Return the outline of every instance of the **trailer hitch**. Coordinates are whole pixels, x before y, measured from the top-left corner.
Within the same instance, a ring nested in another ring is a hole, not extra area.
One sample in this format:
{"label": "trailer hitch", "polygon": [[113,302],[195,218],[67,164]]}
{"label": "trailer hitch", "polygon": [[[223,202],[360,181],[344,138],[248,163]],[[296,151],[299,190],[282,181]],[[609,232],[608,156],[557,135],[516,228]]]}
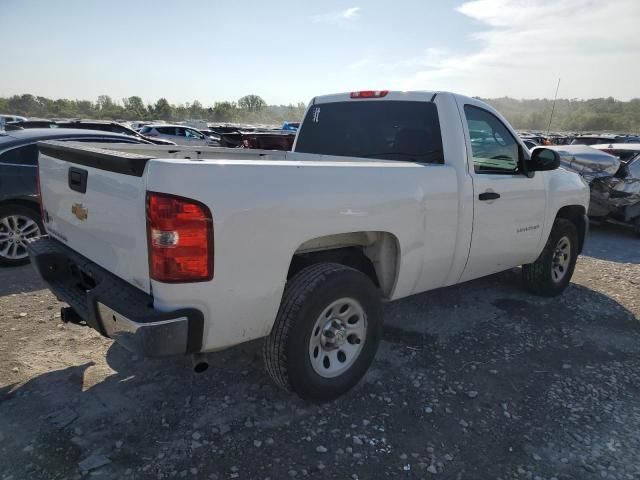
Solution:
{"label": "trailer hitch", "polygon": [[82,326],[88,326],[85,320],[71,307],[62,307],[60,311],[61,320],[65,323],[70,323]]}

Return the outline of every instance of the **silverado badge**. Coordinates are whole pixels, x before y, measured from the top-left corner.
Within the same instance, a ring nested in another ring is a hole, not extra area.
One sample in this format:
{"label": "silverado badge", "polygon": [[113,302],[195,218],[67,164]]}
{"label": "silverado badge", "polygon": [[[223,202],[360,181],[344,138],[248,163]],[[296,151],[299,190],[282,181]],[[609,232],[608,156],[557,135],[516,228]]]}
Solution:
{"label": "silverado badge", "polygon": [[88,215],[88,209],[84,207],[81,203],[74,203],[71,208],[72,213],[81,221],[83,221],[87,219]]}

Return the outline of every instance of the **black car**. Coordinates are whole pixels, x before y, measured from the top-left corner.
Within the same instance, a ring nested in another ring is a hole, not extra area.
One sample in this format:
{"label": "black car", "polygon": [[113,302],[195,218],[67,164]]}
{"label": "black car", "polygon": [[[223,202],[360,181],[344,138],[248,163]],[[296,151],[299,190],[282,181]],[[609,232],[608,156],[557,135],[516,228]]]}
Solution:
{"label": "black car", "polygon": [[107,132],[122,134],[127,135],[160,145],[176,145],[176,143],[165,139],[153,138],[143,135],[128,127],[117,122],[93,120],[81,120],[76,120],[59,121],[45,120],[29,120],[22,122],[13,122],[7,130],[13,130],[22,128],[26,129],[47,127],[52,128],[63,128],[84,129]]}
{"label": "black car", "polygon": [[28,119],[30,120],[22,121],[12,122],[5,124],[5,128],[7,131],[12,130],[17,130],[31,128],[52,128],[56,126],[56,122],[52,120],[44,119]]}
{"label": "black car", "polygon": [[29,262],[25,246],[26,239],[39,237],[44,230],[40,216],[39,199],[37,193],[36,177],[38,153],[37,142],[43,140],[114,143],[152,144],[139,138],[106,132],[77,129],[64,129],[40,128],[0,132],[0,265],[19,265]]}

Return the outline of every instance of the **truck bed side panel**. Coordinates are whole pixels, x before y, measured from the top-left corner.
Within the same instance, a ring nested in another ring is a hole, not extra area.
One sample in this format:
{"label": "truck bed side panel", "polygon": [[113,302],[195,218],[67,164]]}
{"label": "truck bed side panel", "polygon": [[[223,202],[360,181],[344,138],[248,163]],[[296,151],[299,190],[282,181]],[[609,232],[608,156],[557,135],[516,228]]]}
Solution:
{"label": "truck bed side panel", "polygon": [[[186,163],[179,160],[150,160],[146,179],[150,190],[176,194],[196,199],[208,205],[213,215],[215,251],[214,277],[211,282],[186,285],[170,285],[152,282],[156,308],[164,310],[187,306],[198,308],[205,314],[204,350],[214,350],[269,334],[278,309],[292,256],[299,246],[314,238],[335,234],[362,231],[382,231],[396,235],[400,249],[400,266],[393,299],[415,293],[424,264],[429,265],[431,288],[443,284],[451,268],[457,222],[457,187],[455,169],[442,165],[426,166],[404,162],[348,160],[288,153],[286,161],[207,161]],[[425,233],[425,217],[433,229]]]}

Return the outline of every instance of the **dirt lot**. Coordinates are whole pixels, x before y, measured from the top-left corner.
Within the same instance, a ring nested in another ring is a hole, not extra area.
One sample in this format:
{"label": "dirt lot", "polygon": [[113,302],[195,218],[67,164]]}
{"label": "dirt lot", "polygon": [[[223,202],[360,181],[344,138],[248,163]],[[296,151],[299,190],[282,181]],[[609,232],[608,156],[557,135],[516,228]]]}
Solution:
{"label": "dirt lot", "polygon": [[83,477],[154,479],[179,478],[228,479],[337,478],[341,479],[406,478],[640,479],[640,241],[622,229],[594,228],[569,290],[559,299],[540,299],[521,292],[517,270],[388,304],[384,340],[372,369],[353,392],[336,402],[321,406],[307,404],[273,387],[263,371],[258,343],[210,356],[211,368],[202,375],[191,374],[189,359],[147,360],[136,357],[89,329],[60,324],[59,303],[38,281],[30,267],[0,270],[0,478],[4,480],[79,478]]}

